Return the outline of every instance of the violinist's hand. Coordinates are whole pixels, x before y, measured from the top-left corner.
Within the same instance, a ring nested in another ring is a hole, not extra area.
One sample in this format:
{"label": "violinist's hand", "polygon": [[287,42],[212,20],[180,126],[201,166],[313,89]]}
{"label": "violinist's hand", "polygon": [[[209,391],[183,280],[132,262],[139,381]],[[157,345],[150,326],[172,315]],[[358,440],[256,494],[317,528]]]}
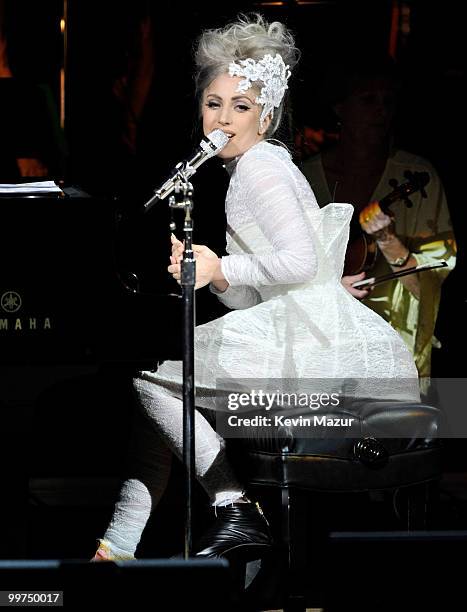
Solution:
{"label": "violinist's hand", "polygon": [[366,233],[374,237],[377,241],[381,241],[385,242],[395,237],[395,226],[393,217],[384,213],[377,202],[372,202],[361,211],[359,215],[359,221],[362,228]]}
{"label": "violinist's hand", "polygon": [[355,275],[342,276],[341,283],[349,293],[358,299],[362,299],[366,297],[371,292],[371,287],[367,287],[360,289],[352,287],[352,284],[365,278],[366,274],[365,271]]}
{"label": "violinist's hand", "polygon": [[[196,278],[195,289],[198,289],[212,282],[225,280],[221,270],[221,260],[214,252],[204,245],[197,245],[193,244],[192,246],[196,262]],[[171,266],[168,266],[168,270],[172,277],[180,283],[181,275],[181,263],[183,256],[184,248],[184,244],[177,239],[173,234],[172,237],[172,254],[170,257]]]}

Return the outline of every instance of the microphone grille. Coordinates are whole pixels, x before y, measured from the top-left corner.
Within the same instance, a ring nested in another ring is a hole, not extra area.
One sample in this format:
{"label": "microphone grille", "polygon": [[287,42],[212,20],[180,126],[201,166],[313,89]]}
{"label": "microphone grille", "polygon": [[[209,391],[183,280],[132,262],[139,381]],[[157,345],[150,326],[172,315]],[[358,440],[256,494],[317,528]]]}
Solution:
{"label": "microphone grille", "polygon": [[208,139],[211,150],[213,155],[215,155],[221,151],[225,147],[229,140],[228,136],[220,129],[216,129],[209,133],[206,137]]}

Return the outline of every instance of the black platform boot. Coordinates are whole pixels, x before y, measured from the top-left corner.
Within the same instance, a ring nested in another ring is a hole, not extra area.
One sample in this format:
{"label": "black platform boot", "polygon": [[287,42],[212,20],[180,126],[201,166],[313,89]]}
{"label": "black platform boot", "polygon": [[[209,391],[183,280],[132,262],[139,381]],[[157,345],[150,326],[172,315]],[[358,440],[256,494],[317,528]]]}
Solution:
{"label": "black platform boot", "polygon": [[269,525],[258,503],[249,502],[235,502],[226,506],[216,506],[216,520],[200,539],[195,552],[196,556],[205,558],[222,557],[231,559],[235,557],[247,561],[260,558],[272,549],[272,540]]}

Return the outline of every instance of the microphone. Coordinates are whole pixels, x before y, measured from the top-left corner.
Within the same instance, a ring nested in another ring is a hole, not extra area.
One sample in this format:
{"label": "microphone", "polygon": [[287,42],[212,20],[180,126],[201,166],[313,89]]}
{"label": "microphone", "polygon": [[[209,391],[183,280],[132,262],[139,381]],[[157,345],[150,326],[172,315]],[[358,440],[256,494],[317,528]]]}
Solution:
{"label": "microphone", "polygon": [[165,199],[174,189],[178,178],[187,180],[195,173],[199,166],[212,157],[218,154],[226,145],[229,139],[227,135],[220,129],[215,129],[202,139],[194,155],[191,159],[180,162],[175,167],[175,172],[159,189],[155,190],[154,196],[144,204],[144,211],[147,212],[156,201]]}

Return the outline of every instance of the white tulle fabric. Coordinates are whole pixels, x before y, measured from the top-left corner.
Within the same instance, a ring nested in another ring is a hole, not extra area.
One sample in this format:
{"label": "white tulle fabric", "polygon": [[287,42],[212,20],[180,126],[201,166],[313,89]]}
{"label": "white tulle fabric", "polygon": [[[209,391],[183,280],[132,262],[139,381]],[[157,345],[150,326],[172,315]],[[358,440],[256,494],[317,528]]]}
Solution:
{"label": "white tulle fabric", "polygon": [[[217,379],[268,379],[346,379],[346,395],[415,401],[419,400],[417,374],[412,356],[397,333],[380,317],[349,294],[340,283],[352,209],[352,205],[333,203],[320,209],[306,179],[294,164],[287,149],[263,141],[250,149],[233,164],[230,184],[226,199],[227,227],[227,256],[222,259],[222,270],[231,287],[217,297],[235,311],[195,329],[195,374],[198,405],[214,408]],[[181,397],[182,362],[165,361],[156,373],[146,371],[143,376]]]}

